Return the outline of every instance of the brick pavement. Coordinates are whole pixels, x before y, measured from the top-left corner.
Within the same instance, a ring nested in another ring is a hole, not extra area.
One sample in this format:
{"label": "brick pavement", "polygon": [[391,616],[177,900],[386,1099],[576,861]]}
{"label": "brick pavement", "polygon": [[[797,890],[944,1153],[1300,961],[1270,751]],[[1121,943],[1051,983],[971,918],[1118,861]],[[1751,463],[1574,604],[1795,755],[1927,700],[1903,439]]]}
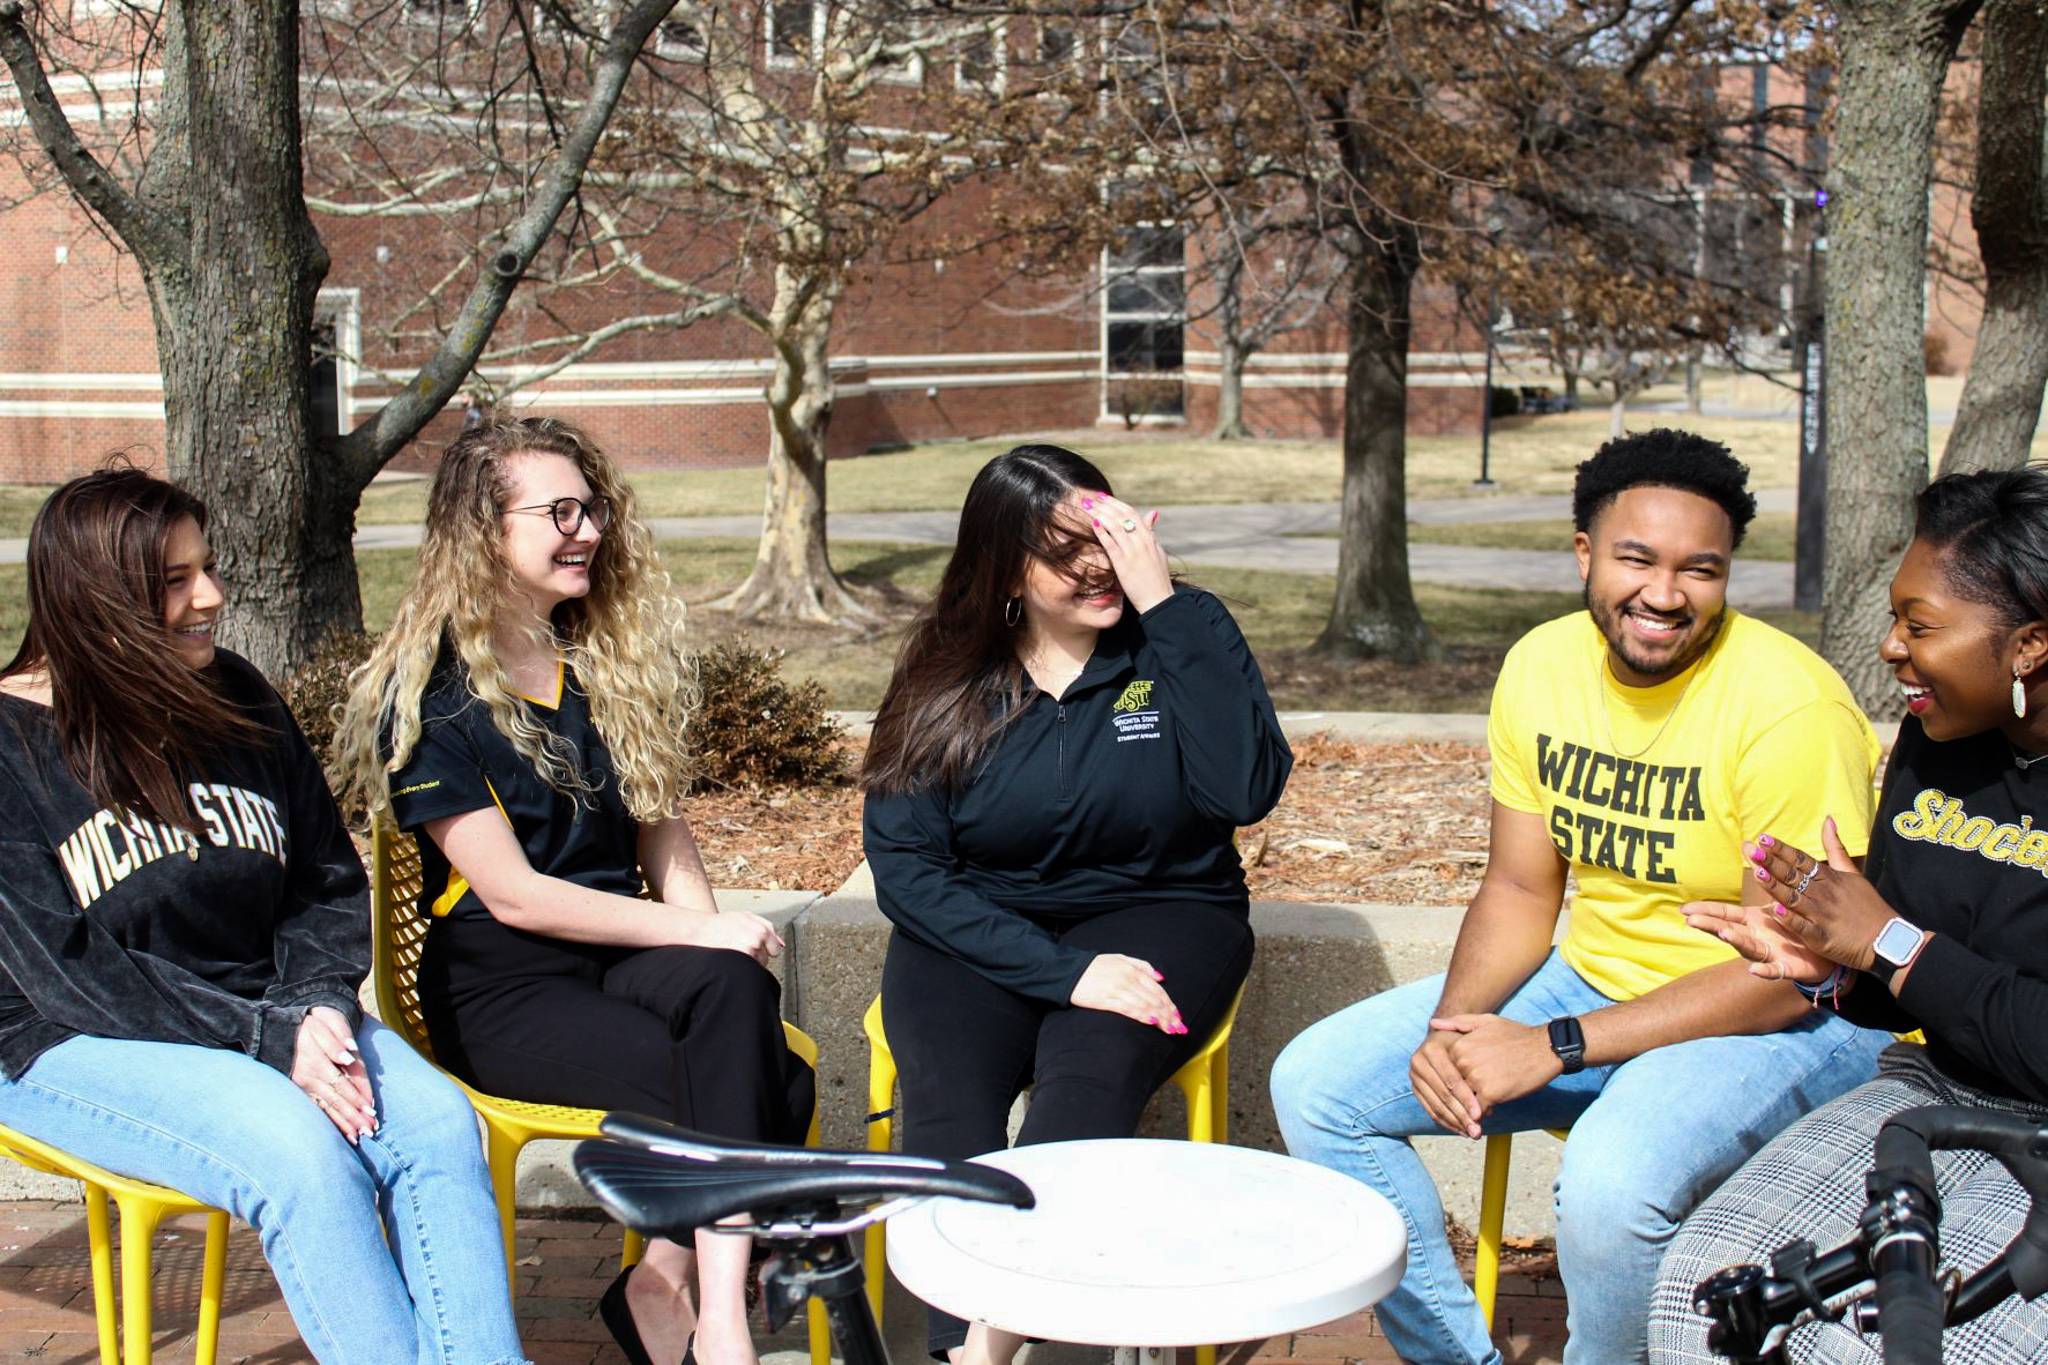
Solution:
{"label": "brick pavement", "polygon": [[[85,1365],[98,1359],[83,1212],[78,1203],[19,1201],[0,1205],[0,1361],[33,1361],[41,1365]],[[595,1315],[597,1298],[616,1270],[617,1234],[608,1224],[578,1218],[522,1218],[518,1224],[519,1315],[525,1348],[537,1365],[616,1365],[624,1359]],[[236,1224],[230,1243],[219,1365],[289,1365],[309,1361],[250,1230]],[[191,1362],[204,1226],[197,1216],[166,1221],[155,1250],[155,1359],[168,1365]],[[1288,1337],[1230,1347],[1219,1355],[1226,1365],[1278,1365],[1284,1361],[1377,1364],[1396,1361],[1368,1312]],[[1504,1275],[1499,1311],[1502,1345],[1509,1365],[1552,1365],[1562,1344],[1564,1303],[1557,1283]],[[793,1365],[803,1348],[802,1318],[761,1346]],[[901,1293],[891,1295],[892,1323],[907,1306]]]}

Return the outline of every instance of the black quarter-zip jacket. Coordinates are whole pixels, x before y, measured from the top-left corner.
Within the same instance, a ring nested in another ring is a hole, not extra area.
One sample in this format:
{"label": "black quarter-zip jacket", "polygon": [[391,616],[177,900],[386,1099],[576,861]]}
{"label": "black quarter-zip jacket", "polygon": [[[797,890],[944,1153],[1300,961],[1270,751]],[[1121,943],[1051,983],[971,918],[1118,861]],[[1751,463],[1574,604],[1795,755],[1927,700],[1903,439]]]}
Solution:
{"label": "black quarter-zip jacket", "polygon": [[1232,834],[1261,819],[1279,802],[1293,760],[1256,662],[1228,610],[1210,593],[1185,587],[1141,616],[1132,611],[1100,637],[1093,657],[1061,697],[1032,692],[963,789],[927,787],[866,800],[863,832],[881,909],[902,933],[967,962],[999,985],[1033,998],[1065,1004],[1093,953],[1060,944],[1048,925],[1145,903],[1196,902],[1248,909],[1248,892]]}

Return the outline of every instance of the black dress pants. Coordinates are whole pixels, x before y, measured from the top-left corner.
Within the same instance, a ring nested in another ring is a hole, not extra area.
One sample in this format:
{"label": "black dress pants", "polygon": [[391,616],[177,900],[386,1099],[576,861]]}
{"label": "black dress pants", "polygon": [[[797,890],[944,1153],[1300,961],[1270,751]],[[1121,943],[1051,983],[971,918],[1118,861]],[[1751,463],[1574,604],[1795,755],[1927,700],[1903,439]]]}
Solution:
{"label": "black dress pants", "polygon": [[809,1066],[787,1049],[779,1012],[780,984],[764,966],[738,951],[687,946],[626,950],[562,944],[551,971],[479,972],[505,943],[492,941],[502,926],[436,924],[443,941],[432,943],[420,980],[431,1042],[440,1063],[478,1089],[511,1099],[644,1114],[722,1138],[801,1145],[815,1101],[815,1078]]}
{"label": "black dress pants", "polygon": [[[1208,1040],[1247,975],[1253,955],[1253,935],[1244,911],[1202,903],[1140,905],[1081,920],[1039,920],[1066,945],[1146,960],[1165,977],[1161,984],[1180,1011],[1189,1032],[1176,1036],[1118,1014],[1029,999],[996,984],[958,959],[896,934],[891,937],[883,974],[884,1027],[901,1077],[902,1147],[908,1153],[960,1160],[1004,1148],[1010,1105],[1027,1085],[1032,1094],[1017,1144],[1133,1136],[1149,1097]],[[930,1312],[929,1346],[935,1359],[965,1341],[966,1323],[935,1309]]]}

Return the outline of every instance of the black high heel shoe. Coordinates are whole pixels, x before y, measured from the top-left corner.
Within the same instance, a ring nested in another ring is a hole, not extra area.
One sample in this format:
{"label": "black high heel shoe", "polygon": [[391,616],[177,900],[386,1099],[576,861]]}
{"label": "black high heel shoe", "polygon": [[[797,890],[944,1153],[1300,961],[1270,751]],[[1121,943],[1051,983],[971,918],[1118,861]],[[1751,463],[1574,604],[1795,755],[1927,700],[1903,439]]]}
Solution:
{"label": "black high heel shoe", "polygon": [[[629,1365],[655,1365],[642,1341],[627,1302],[626,1286],[634,1267],[628,1267],[620,1272],[599,1300],[599,1316],[628,1360]],[[690,1361],[692,1353],[686,1350],[685,1361]]]}

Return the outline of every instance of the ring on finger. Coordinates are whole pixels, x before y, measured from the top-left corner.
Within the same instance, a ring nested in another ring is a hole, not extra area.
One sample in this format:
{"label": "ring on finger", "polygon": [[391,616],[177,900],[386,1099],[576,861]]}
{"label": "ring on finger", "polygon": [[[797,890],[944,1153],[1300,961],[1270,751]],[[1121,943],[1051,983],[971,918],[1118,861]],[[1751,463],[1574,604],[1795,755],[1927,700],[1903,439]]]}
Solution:
{"label": "ring on finger", "polygon": [[1803,872],[1793,887],[1794,898],[1803,898],[1809,887],[1820,869],[1820,865],[1816,863]]}
{"label": "ring on finger", "polygon": [[1122,529],[1127,532],[1135,532],[1138,528],[1138,524],[1134,519],[1128,518],[1124,518],[1119,523]]}

